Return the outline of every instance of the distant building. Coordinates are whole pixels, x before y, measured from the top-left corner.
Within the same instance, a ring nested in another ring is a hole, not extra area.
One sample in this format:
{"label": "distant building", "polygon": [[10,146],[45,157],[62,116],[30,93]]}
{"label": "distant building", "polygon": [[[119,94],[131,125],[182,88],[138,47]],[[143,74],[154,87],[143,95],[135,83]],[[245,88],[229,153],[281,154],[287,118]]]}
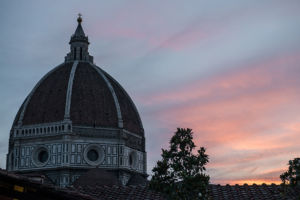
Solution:
{"label": "distant building", "polygon": [[129,96],[119,83],[108,74],[93,63],[93,58],[88,51],[89,41],[81,25],[82,19],[80,15],[77,20],[78,25],[70,40],[70,51],[65,58],[65,62],[54,68],[43,77],[36,85],[24,101],[15,118],[10,132],[9,149],[7,156],[7,171],[26,175],[34,173],[44,174],[54,184],[61,187],[69,186],[84,173],[93,168],[103,169],[116,178],[122,185],[126,185],[131,178],[139,176],[146,180],[146,158],[144,129],[137,109]]}

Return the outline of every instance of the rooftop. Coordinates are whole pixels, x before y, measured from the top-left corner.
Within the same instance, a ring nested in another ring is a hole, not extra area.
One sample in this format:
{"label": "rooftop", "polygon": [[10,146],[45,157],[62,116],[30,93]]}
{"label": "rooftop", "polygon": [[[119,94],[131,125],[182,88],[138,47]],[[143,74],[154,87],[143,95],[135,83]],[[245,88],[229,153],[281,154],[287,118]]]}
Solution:
{"label": "rooftop", "polygon": [[[15,197],[29,198],[50,199],[55,197],[55,199],[65,199],[88,200],[92,200],[96,199],[100,200],[109,199],[121,200],[125,199],[130,200],[143,200],[147,199],[160,200],[165,199],[162,194],[156,192],[151,190],[146,186],[132,186],[110,185],[103,185],[103,184],[91,186],[92,185],[78,185],[74,187],[69,187],[64,189],[48,184],[40,179],[25,176],[8,172],[5,170],[0,170],[0,198]],[[269,185],[264,184],[260,185],[252,184],[254,185],[228,185],[224,186],[211,184],[208,188],[209,196],[209,200],[250,200],[254,199],[261,200],[268,200],[272,199],[277,200],[299,200],[300,194],[300,186],[292,187],[285,187],[273,184]]]}

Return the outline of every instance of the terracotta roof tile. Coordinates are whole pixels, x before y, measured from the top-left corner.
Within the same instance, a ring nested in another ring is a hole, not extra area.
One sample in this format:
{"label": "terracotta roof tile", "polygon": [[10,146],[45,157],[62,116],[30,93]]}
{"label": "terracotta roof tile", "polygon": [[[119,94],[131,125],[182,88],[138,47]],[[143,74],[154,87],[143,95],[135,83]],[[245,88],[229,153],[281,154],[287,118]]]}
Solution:
{"label": "terracotta roof tile", "polygon": [[300,196],[300,186],[294,187],[286,187],[286,189],[283,188],[283,186],[274,184],[270,185],[262,184],[264,185],[255,185],[257,184],[249,185],[245,184],[243,185],[236,185],[232,186],[228,185],[224,186],[218,185],[209,185],[209,199],[214,200],[249,200],[273,200],[271,199],[278,200],[283,200],[287,199],[292,200],[299,200]]}
{"label": "terracotta roof tile", "polygon": [[66,92],[68,85],[68,79],[72,66],[71,62],[61,66],[50,74],[39,86],[35,91],[32,96],[27,106],[24,114],[23,123],[24,125],[46,123],[59,121],[64,119],[65,102],[66,98]]}
{"label": "terracotta roof tile", "polygon": [[78,191],[82,193],[91,195],[95,197],[99,200],[113,199],[116,200],[144,200],[148,199],[155,200],[161,200],[165,199],[161,194],[150,190],[149,188],[142,186],[98,186],[92,187],[89,186],[85,187],[77,187]]}
{"label": "terracotta roof tile", "polygon": [[[101,69],[100,70],[107,79],[109,83],[100,75],[90,63],[86,62],[79,62],[75,72],[72,88],[70,112],[70,119],[74,125],[79,125],[95,127],[119,128],[118,123],[118,113],[116,107],[116,103],[120,104],[121,116],[125,130],[144,136],[143,127],[138,113],[133,102],[121,85]],[[22,120],[23,125],[30,125],[57,122],[64,120],[65,109],[66,105],[66,97],[70,75],[73,64],[73,62],[63,63],[63,64],[52,71],[43,79],[33,92],[25,109],[24,116]],[[17,113],[13,126],[15,126],[20,119],[21,115],[20,115],[25,105],[24,102]],[[113,95],[109,87],[110,83],[117,97],[117,101],[114,100]]]}
{"label": "terracotta roof tile", "polygon": [[[165,199],[162,194],[152,191],[146,186],[127,186],[113,185],[109,186],[105,185],[82,185],[75,188],[71,187],[63,189],[47,184],[43,184],[28,177],[8,172],[5,170],[0,170],[0,182],[9,183],[17,183],[20,185],[27,186],[31,188],[34,188],[39,192],[27,194],[30,195],[39,195],[43,200],[42,195],[49,195],[46,197],[54,197],[59,199],[94,200],[92,199],[105,200],[109,199],[120,200],[143,200],[147,199],[156,200],[160,200]],[[224,186],[218,185],[209,185],[208,190],[210,200],[299,200],[300,196],[300,186],[292,187],[284,187],[280,185],[270,184],[272,185],[255,185],[257,184],[250,185],[244,184],[246,185],[228,185]],[[0,184],[1,192],[4,189]]]}
{"label": "terracotta roof tile", "polygon": [[75,75],[73,85],[71,104],[71,108],[70,113],[71,119],[74,125],[86,125],[90,126],[113,127],[118,127],[118,121],[116,108],[114,102],[113,97],[107,85],[101,76],[97,72],[94,68],[91,67],[89,63],[79,63]]}
{"label": "terracotta roof tile", "polygon": [[122,185],[117,177],[117,176],[116,172],[108,171],[104,169],[98,168],[94,168],[81,175],[73,184],[74,187],[87,186],[91,186],[91,187],[96,185],[100,186],[101,185],[111,186],[116,185]]}
{"label": "terracotta roof tile", "polygon": [[[143,128],[141,123],[139,120],[140,116],[139,115],[136,111],[134,105],[129,96],[123,88],[119,85],[117,81],[116,81],[109,75],[103,71],[108,78],[114,89],[117,96],[121,101],[119,101],[121,111],[124,125],[124,128],[129,131],[143,135]],[[126,99],[127,99],[127,101],[123,101]]]}

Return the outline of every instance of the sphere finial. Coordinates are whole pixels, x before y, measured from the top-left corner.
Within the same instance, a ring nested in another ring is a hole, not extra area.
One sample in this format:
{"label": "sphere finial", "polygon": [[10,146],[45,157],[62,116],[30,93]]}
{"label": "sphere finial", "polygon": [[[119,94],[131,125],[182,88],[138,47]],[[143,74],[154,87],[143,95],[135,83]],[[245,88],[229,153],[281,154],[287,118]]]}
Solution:
{"label": "sphere finial", "polygon": [[82,16],[80,12],[78,15],[77,22],[80,23],[82,22]]}

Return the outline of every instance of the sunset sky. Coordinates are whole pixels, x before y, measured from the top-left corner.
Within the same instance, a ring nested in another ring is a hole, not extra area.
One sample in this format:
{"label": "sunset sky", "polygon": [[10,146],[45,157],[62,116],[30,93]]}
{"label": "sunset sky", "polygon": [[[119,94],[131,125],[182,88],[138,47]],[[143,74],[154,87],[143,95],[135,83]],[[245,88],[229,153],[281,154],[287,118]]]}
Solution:
{"label": "sunset sky", "polygon": [[148,174],[160,158],[161,148],[167,148],[170,139],[177,127],[188,127],[193,129],[196,146],[205,146],[211,159],[207,167],[212,183],[228,184],[259,183],[279,183],[279,176],[287,167],[287,161],[300,156],[300,0],[231,0],[207,1],[203,0],[187,1],[138,1],[82,1],[78,0],[66,1],[38,1],[24,0],[20,1],[4,0],[0,2],[0,130],[0,167],[5,168],[9,133],[14,117],[25,98],[41,77],[54,67],[63,62],[65,56],[69,51],[69,40],[77,25],[76,19],[79,12],[83,15],[83,27],[90,40],[90,53],[94,58],[96,64],[115,78],[126,90],[135,102],[142,119],[146,135],[146,150],[148,154]]}

